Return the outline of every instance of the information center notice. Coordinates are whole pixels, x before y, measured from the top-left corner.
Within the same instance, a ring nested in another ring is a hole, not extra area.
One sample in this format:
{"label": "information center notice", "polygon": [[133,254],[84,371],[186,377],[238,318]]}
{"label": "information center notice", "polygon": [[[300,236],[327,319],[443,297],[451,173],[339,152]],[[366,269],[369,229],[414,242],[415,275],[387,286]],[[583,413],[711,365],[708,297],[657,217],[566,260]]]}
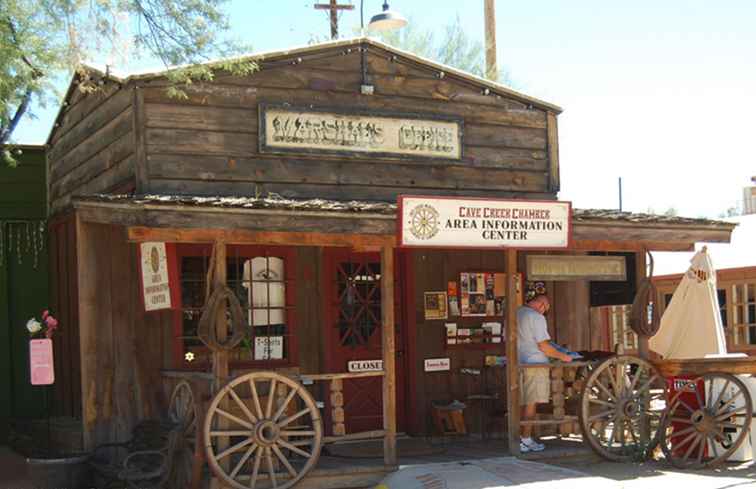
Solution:
{"label": "information center notice", "polygon": [[477,248],[499,248],[504,247],[554,249],[570,246],[571,206],[570,202],[450,198],[415,196],[399,196],[399,224],[400,242],[402,246],[428,247]]}

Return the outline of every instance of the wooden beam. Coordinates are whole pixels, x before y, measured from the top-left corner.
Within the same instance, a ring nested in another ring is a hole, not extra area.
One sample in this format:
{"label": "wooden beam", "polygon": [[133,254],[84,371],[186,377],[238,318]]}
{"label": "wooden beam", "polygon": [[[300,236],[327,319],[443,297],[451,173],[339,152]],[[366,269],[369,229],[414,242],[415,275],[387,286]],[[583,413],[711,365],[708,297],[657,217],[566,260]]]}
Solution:
{"label": "wooden beam", "polygon": [[635,240],[629,241],[597,240],[590,240],[582,239],[580,240],[573,240],[571,249],[583,251],[639,251],[645,248],[651,251],[690,251],[694,250],[694,241],[639,241]]}
{"label": "wooden beam", "polygon": [[147,154],[145,133],[146,129],[145,107],[143,90],[138,87],[134,87],[133,104],[133,139],[135,155],[136,192],[139,194],[146,194],[150,192],[149,183]]}
{"label": "wooden beam", "polygon": [[508,393],[507,397],[508,409],[508,436],[510,455],[520,455],[519,445],[520,439],[520,401],[518,348],[517,343],[518,333],[516,319],[517,300],[516,296],[517,266],[517,250],[507,248],[506,255],[507,288],[506,292],[507,300],[507,341],[506,345],[507,367],[506,366]]}
{"label": "wooden beam", "polygon": [[552,112],[548,112],[547,117],[547,138],[549,161],[549,191],[554,192],[558,192],[560,189],[560,171],[558,145],[558,137],[557,118],[556,114]]}
{"label": "wooden beam", "polygon": [[[642,250],[636,253],[636,291],[638,291],[641,284],[647,275],[647,256],[645,250]],[[641,359],[649,360],[649,342],[650,338],[648,336],[638,335],[638,353]],[[655,303],[654,307],[658,307]]]}
{"label": "wooden beam", "polygon": [[[213,278],[212,282],[213,286],[210,290],[211,295],[213,290],[219,287],[225,286],[227,281],[227,256],[226,243],[221,240],[216,240],[213,245],[213,252],[214,262],[210,264],[213,268]],[[229,350],[220,349],[212,352],[212,368],[218,387],[224,386],[229,379]],[[215,324],[210,327],[216,328],[216,334],[219,341],[222,342],[227,338],[226,312],[225,308],[220,308],[216,317]],[[229,445],[229,438],[225,437],[221,437],[217,439],[219,450],[222,450]],[[225,418],[219,420],[219,428],[222,429],[228,427],[228,422]],[[221,461],[221,466],[228,471],[228,460]],[[226,401],[222,401],[219,407],[227,409]]]}
{"label": "wooden beam", "polygon": [[381,252],[381,305],[382,327],[382,355],[385,374],[383,378],[383,414],[385,435],[384,440],[384,465],[389,466],[396,466],[397,462],[396,431],[396,387],[395,356],[395,316],[394,293],[395,268],[394,263],[394,246],[384,246]]}
{"label": "wooden beam", "polygon": [[359,249],[367,248],[374,249],[386,246],[394,246],[397,237],[390,235],[350,235],[313,232],[294,232],[260,231],[213,229],[163,228],[153,228],[138,226],[128,228],[128,237],[131,242],[151,242],[149,241],[188,243],[212,243],[218,240],[222,240],[228,244],[247,244],[348,247]]}

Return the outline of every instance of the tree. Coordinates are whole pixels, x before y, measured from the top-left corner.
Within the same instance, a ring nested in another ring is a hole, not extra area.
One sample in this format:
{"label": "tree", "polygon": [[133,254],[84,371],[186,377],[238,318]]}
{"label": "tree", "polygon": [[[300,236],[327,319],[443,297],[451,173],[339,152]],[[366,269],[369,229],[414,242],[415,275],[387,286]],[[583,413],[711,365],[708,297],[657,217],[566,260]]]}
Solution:
{"label": "tree", "polygon": [[[227,57],[241,52],[244,47],[223,38],[229,27],[221,8],[227,0],[0,0],[0,149],[9,142],[20,120],[33,115],[29,109],[33,101],[43,106],[55,95],[53,80],[63,75],[70,76],[73,70],[81,71],[83,82],[78,85],[81,90],[97,90],[96,83],[89,83],[82,62],[101,59],[104,53],[121,58],[151,56],[160,60],[166,68],[187,65],[169,70],[168,75],[173,84],[170,90],[173,95],[181,96],[180,85],[212,78],[214,70],[221,69],[244,75],[255,69],[253,62]],[[225,61],[211,63],[211,58],[225,58]],[[3,155],[8,160],[13,159],[6,148]]]}
{"label": "tree", "polygon": [[[407,26],[399,30],[383,32],[379,35],[382,41],[395,47],[461,70],[466,71],[481,77],[485,77],[486,72],[484,48],[482,42],[473,40],[467,35],[462,27],[459,15],[455,20],[444,27],[440,42],[436,42],[436,37],[433,31],[419,29],[416,23],[411,20]],[[511,86],[511,80],[508,74],[502,70],[498,78],[500,82]]]}

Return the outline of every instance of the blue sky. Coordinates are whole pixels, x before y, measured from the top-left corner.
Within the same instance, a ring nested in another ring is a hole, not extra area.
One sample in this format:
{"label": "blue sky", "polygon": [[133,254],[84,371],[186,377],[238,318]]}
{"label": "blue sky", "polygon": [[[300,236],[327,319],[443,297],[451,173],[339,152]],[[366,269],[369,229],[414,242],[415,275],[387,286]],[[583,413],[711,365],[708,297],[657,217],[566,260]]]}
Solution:
{"label": "blue sky", "polygon": [[[738,201],[751,176],[756,176],[756,158],[750,144],[755,138],[756,88],[756,2],[747,0],[718,2],[687,0],[616,2],[580,0],[510,2],[496,1],[498,57],[520,90],[561,106],[566,110],[559,118],[562,186],[561,199],[572,200],[576,207],[616,207],[618,178],[623,177],[625,210],[636,210],[676,208],[681,215],[715,217]],[[229,5],[234,35],[252,45],[256,51],[281,49],[330,36],[326,13],[312,9],[313,0],[233,0]],[[411,18],[421,28],[439,31],[458,15],[468,35],[483,42],[483,0],[393,0],[390,7]],[[16,142],[36,143],[45,141],[56,109],[40,111],[38,120],[24,123],[16,135]],[[341,14],[340,31],[349,37],[359,25],[359,0],[339,0],[357,5],[355,11]],[[382,0],[365,0],[366,21],[381,8]]]}

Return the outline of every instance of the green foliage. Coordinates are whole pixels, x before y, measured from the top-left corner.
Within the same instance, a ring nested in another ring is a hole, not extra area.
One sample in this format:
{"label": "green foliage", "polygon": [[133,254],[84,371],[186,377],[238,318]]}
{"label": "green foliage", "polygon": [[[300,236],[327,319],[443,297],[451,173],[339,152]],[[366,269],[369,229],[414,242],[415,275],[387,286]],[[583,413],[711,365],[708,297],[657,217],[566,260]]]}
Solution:
{"label": "green foliage", "polygon": [[[435,61],[485,78],[485,55],[483,44],[470,38],[463,28],[458,15],[456,19],[443,28],[442,35],[438,39],[434,30],[426,30],[419,28],[417,23],[410,19],[409,24],[400,30],[381,32],[378,37],[384,42],[398,48]],[[500,83],[511,85],[509,74],[500,70],[498,78]]]}
{"label": "green foliage", "polygon": [[[177,96],[181,96],[181,86],[204,80],[211,80],[215,70],[225,70],[235,74],[247,74],[255,69],[255,64],[242,58],[231,58],[249,48],[223,37],[230,27],[221,9],[227,0],[0,0],[0,146],[8,142],[20,118],[33,115],[29,110],[31,98],[39,105],[57,99],[52,82],[57,76],[70,75],[76,69],[82,76],[81,90],[97,90],[97,86],[87,74],[81,63],[106,58],[109,65],[133,58],[151,56],[160,60],[166,68],[180,66],[170,71],[169,78],[174,84],[168,91]],[[223,61],[199,65],[215,58]]]}

